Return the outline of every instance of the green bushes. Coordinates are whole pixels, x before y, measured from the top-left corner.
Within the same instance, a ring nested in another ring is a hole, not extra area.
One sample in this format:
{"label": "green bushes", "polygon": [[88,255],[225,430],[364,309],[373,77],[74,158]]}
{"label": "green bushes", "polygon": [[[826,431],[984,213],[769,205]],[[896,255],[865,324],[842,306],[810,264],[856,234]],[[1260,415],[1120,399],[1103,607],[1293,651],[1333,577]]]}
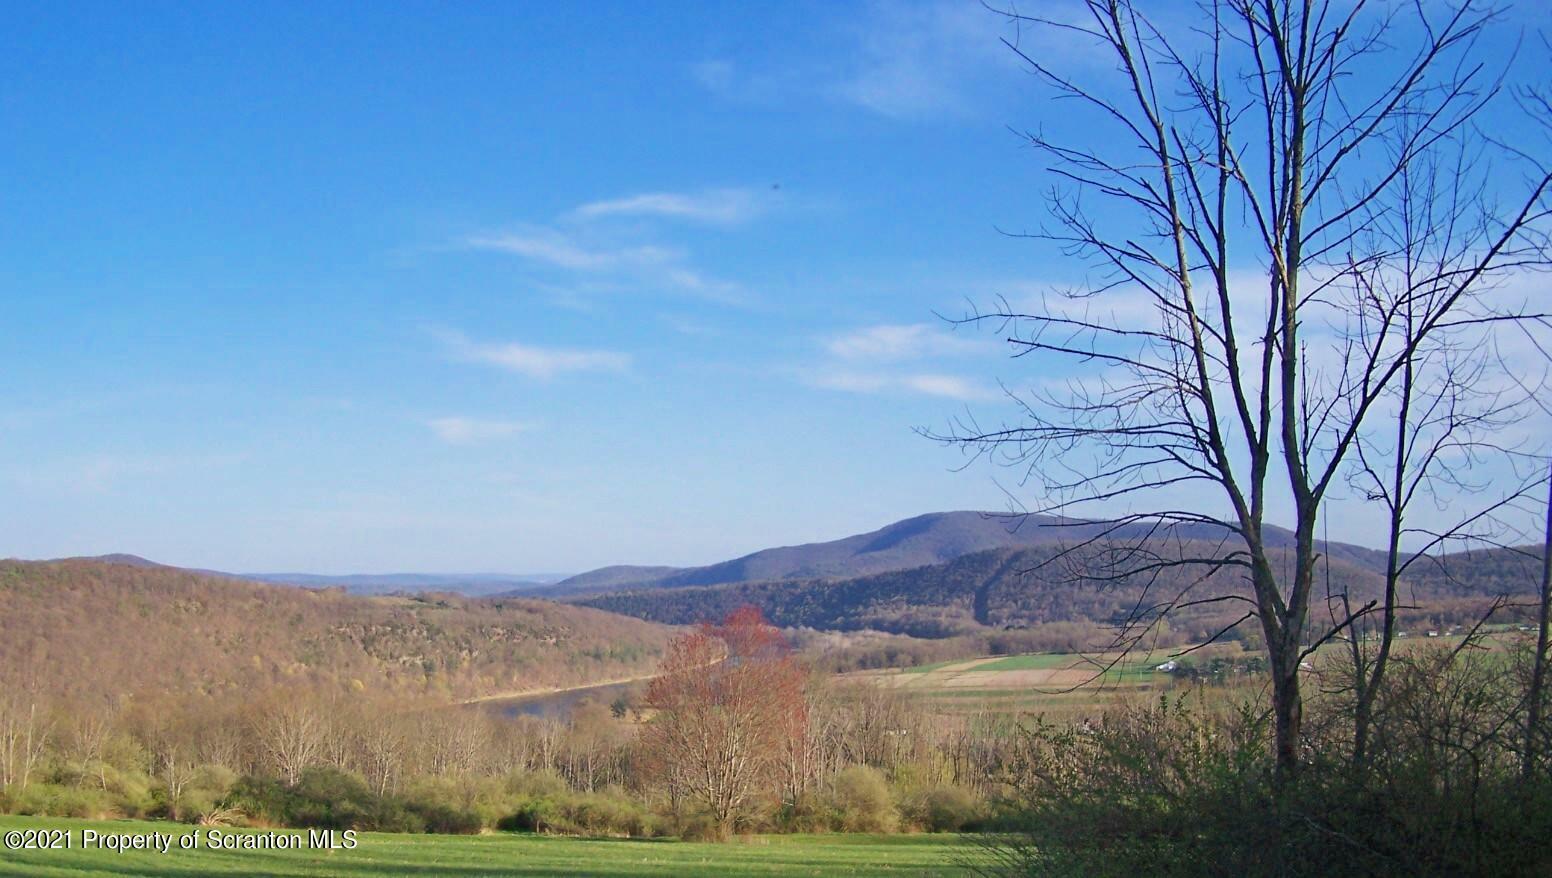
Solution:
{"label": "green bushes", "polygon": [[337,769],[320,767],[306,770],[295,787],[288,787],[274,779],[247,777],[238,782],[223,804],[241,811],[251,820],[272,825],[399,832],[470,834],[490,829],[583,835],[647,836],[658,832],[658,822],[645,806],[617,792],[573,793],[558,779],[548,775],[517,775],[506,779],[476,778],[432,778],[416,783],[398,795],[382,796],[372,792],[358,776]]}
{"label": "green bushes", "polygon": [[886,833],[895,831],[900,823],[887,780],[881,772],[871,766],[855,765],[842,770],[834,779],[832,796],[841,831],[852,832]]}
{"label": "green bushes", "polygon": [[28,816],[47,816],[100,819],[118,815],[112,796],[100,790],[46,783],[33,783],[9,796],[8,809],[11,813]]}
{"label": "green bushes", "polygon": [[476,833],[485,828],[486,822],[475,809],[448,800],[432,788],[401,796],[381,796],[370,790],[358,776],[335,768],[318,767],[306,770],[293,788],[271,778],[245,777],[235,785],[225,804],[261,823],[296,827],[463,834]]}
{"label": "green bushes", "polygon": [[446,834],[475,834],[485,828],[484,820],[475,812],[435,802],[423,802],[411,800],[403,803],[403,810],[412,820],[417,818],[424,832]]}
{"label": "green bushes", "polygon": [[557,791],[524,799],[513,811],[498,822],[496,827],[505,830],[578,835],[650,836],[660,833],[660,822],[642,805],[621,794],[613,793],[573,793]]}
{"label": "green bushes", "polygon": [[934,786],[905,797],[901,806],[902,818],[907,824],[928,832],[960,832],[976,829],[985,818],[985,805],[974,793],[961,787],[949,786]]}

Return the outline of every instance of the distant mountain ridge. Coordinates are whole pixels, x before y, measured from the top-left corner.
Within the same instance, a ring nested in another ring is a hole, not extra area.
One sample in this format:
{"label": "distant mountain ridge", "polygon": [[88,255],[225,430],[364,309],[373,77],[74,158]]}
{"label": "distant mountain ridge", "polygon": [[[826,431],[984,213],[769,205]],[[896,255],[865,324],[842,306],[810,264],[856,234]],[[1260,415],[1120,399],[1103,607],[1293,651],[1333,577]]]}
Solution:
{"label": "distant mountain ridge", "polygon": [[520,574],[478,573],[462,574],[406,573],[328,575],[301,573],[247,573],[225,575],[261,582],[317,588],[342,587],[352,594],[387,594],[402,592],[448,591],[472,597],[527,594],[539,591],[564,578],[566,574]]}
{"label": "distant mountain ridge", "polygon": [[342,588],[352,595],[382,595],[399,593],[450,592],[470,597],[517,596],[540,591],[565,578],[567,574],[542,573],[526,574],[491,573],[397,573],[329,575],[294,572],[266,573],[236,573],[200,568],[182,568],[153,561],[140,556],[126,553],[112,553],[96,556],[79,556],[49,560],[60,562],[85,561],[143,568],[160,568],[248,581],[313,588]]}
{"label": "distant mountain ridge", "polygon": [[[1100,627],[1115,626],[1145,606],[1153,606],[1193,589],[1192,596],[1248,595],[1249,587],[1241,570],[1190,563],[1126,577],[1106,577],[1104,545],[1057,557],[1062,548],[1052,543],[972,552],[948,562],[842,579],[783,579],[677,587],[648,587],[577,596],[573,602],[661,623],[684,624],[714,620],[739,607],[752,604],[778,625],[826,630],[874,630],[932,638],[969,633],[1077,623]],[[1405,602],[1446,609],[1451,602],[1481,601],[1499,595],[1527,595],[1535,592],[1540,568],[1540,547],[1454,553],[1417,564],[1404,579]],[[1333,546],[1320,573],[1359,602],[1380,597],[1383,591],[1383,567],[1376,564],[1377,551]],[[1233,622],[1243,608],[1211,603],[1170,617],[1176,628],[1203,639]],[[1186,559],[1222,557],[1222,542],[1181,538],[1179,542],[1149,546],[1150,557]],[[1273,564],[1288,562],[1288,546],[1272,548]],[[1100,572],[1091,577],[1081,572],[1085,560],[1098,562]],[[1425,606],[1407,608],[1426,614]]]}
{"label": "distant mountain ridge", "polygon": [[[693,568],[614,566],[566,578],[542,591],[547,595],[577,596],[623,590],[667,589],[784,580],[845,579],[946,563],[967,555],[995,549],[1014,549],[1081,541],[1099,535],[1111,526],[1046,516],[954,511],[915,516],[869,532],[831,541],[767,549],[724,562]],[[1383,553],[1359,546],[1333,542],[1327,549],[1333,557],[1371,568],[1383,562]],[[1204,524],[1172,526],[1171,538],[1207,541],[1231,538],[1225,529]],[[1270,546],[1277,548],[1292,544],[1293,534],[1283,528],[1269,527],[1265,533]],[[1119,540],[1146,536],[1151,526],[1142,523],[1123,526],[1112,535]]]}

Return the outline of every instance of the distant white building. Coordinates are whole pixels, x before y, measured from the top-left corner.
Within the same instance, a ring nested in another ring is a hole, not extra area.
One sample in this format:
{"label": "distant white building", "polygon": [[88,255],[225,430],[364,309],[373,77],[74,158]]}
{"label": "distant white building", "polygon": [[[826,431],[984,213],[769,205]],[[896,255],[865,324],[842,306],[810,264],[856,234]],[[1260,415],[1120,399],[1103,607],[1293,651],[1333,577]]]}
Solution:
{"label": "distant white building", "polygon": [[1170,660],[1155,667],[1155,670],[1168,673],[1177,670],[1179,666],[1178,662],[1174,660]]}

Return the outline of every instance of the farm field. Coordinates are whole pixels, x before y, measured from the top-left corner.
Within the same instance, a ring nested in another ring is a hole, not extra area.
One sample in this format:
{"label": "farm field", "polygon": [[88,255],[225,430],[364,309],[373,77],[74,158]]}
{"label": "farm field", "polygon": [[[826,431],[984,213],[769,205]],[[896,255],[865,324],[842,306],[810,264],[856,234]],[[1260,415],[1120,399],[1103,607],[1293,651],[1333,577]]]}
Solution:
{"label": "farm field", "polygon": [[1084,655],[1047,653],[973,658],[900,669],[855,672],[843,675],[843,679],[869,683],[916,696],[930,709],[940,713],[995,712],[1044,712],[1054,716],[1083,711],[1115,699],[1152,692],[1176,684],[1169,674],[1153,669],[1168,658],[1167,652],[1130,657],[1109,667],[1116,657],[1106,654]]}
{"label": "farm field", "polygon": [[[973,657],[910,667],[850,672],[839,676],[843,680],[864,682],[911,695],[927,709],[940,714],[997,713],[1041,713],[1054,720],[1072,720],[1119,700],[1154,694],[1188,684],[1185,680],[1157,668],[1187,649],[1175,647],[1120,658],[1114,653],[1075,654],[1049,653]],[[1524,632],[1511,625],[1486,626],[1478,645],[1490,656],[1503,657]],[[1232,697],[1260,692],[1264,679],[1231,669],[1216,679],[1218,694]],[[1451,649],[1460,646],[1464,636],[1454,632],[1442,632],[1435,636],[1414,635],[1396,643],[1400,655],[1422,649]],[[1265,653],[1213,646],[1191,653],[1188,660],[1202,666],[1216,657],[1240,662],[1265,658]],[[1310,658],[1310,673],[1328,661],[1346,662],[1348,645],[1327,642]]]}
{"label": "farm field", "polygon": [[0,875],[9,876],[261,876],[265,878],[404,876],[447,876],[470,878],[485,876],[677,876],[942,876],[970,875],[960,861],[975,849],[951,835],[829,835],[759,836],[723,844],[654,840],[586,839],[503,833],[477,836],[417,835],[361,833],[355,850],[238,851],[232,850],[111,851],[81,849],[82,830],[143,835],[155,832],[188,835],[196,828],[174,823],[0,817],[0,831],[48,828],[72,831],[72,850],[0,850]]}

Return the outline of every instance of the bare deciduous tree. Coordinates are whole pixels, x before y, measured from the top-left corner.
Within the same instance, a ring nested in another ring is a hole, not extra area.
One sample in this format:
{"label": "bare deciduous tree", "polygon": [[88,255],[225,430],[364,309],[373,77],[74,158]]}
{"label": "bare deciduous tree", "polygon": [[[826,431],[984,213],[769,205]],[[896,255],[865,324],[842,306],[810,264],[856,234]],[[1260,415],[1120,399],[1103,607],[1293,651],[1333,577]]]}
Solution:
{"label": "bare deciduous tree", "polygon": [[275,705],[260,717],[256,731],[269,767],[289,785],[295,785],[305,770],[318,763],[323,753],[326,731],[325,723],[314,708],[305,702],[287,701]]}
{"label": "bare deciduous tree", "polygon": [[[1091,371],[1058,390],[1016,394],[1020,420],[987,430],[968,417],[935,436],[1023,468],[1041,492],[1039,512],[1103,521],[1057,557],[1080,560],[1093,580],[1150,582],[1166,570],[1189,569],[1188,585],[1140,602],[1121,640],[1129,647],[1169,613],[1209,603],[1238,604],[1261,629],[1269,655],[1277,766],[1284,777],[1298,766],[1303,708],[1299,669],[1312,650],[1379,610],[1390,620],[1407,558],[1394,540],[1387,594],[1319,623],[1311,610],[1319,598],[1321,509],[1349,483],[1389,496],[1392,534],[1407,534],[1407,505],[1418,490],[1442,489],[1467,461],[1444,461],[1444,452],[1481,444],[1466,435],[1510,416],[1507,400],[1463,394],[1490,364],[1465,356],[1477,339],[1535,315],[1499,290],[1499,280],[1543,257],[1526,235],[1547,217],[1548,174],[1534,171],[1521,189],[1485,188],[1483,140],[1472,124],[1498,97],[1498,77],[1477,58],[1477,40],[1494,16],[1470,2],[1445,10],[1419,4],[1380,11],[1360,3],[1213,0],[1186,24],[1153,20],[1129,0],[1085,0],[1075,15],[1007,13],[1014,22],[1096,45],[1117,77],[1086,82],[1010,42],[1086,134],[1081,144],[1034,131],[1026,135],[1060,181],[1049,197],[1054,225],[1030,234],[1090,263],[1094,280],[1028,309],[1005,304],[969,321],[996,321],[1021,356],[1061,356]],[[1220,515],[1181,492],[1199,484],[1215,489]],[[1521,493],[1514,484],[1464,523],[1484,524],[1497,503]],[[1478,421],[1456,424],[1449,406],[1468,402]],[[1360,671],[1371,684],[1383,673],[1383,656],[1373,656]],[[1284,515],[1293,529],[1285,540],[1267,526]]]}
{"label": "bare deciduous tree", "polygon": [[[1521,765],[1522,781],[1528,782],[1532,779],[1542,755],[1540,743],[1546,732],[1543,728],[1547,683],[1548,650],[1552,636],[1552,459],[1547,465],[1547,502],[1544,512],[1544,526],[1541,562],[1541,575],[1538,592],[1537,630],[1527,700],[1528,704]],[[1526,114],[1538,121],[1545,138],[1552,141],[1552,92],[1542,83],[1524,90],[1520,96],[1520,105]],[[1552,349],[1538,342],[1534,334],[1527,334],[1545,361],[1552,363]],[[1538,403],[1543,413],[1552,414],[1552,405],[1547,404],[1544,395],[1538,394]],[[1543,33],[1542,46],[1548,57],[1552,57],[1552,44]],[[1542,244],[1547,244],[1549,235],[1543,233]]]}

